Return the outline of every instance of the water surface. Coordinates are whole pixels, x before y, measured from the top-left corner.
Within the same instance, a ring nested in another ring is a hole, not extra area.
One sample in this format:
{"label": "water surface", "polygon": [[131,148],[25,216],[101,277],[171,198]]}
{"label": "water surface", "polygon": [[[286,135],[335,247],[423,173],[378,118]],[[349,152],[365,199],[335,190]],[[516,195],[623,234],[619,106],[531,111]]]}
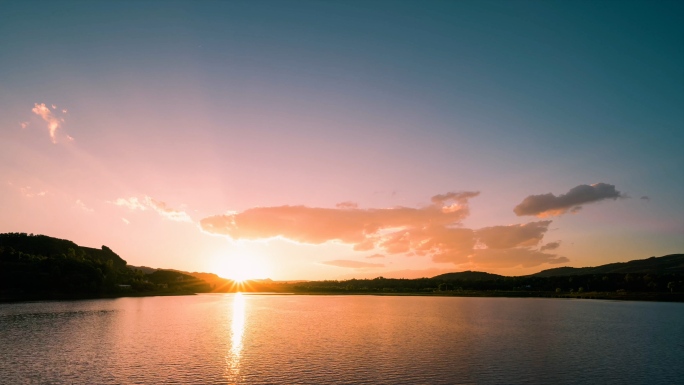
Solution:
{"label": "water surface", "polygon": [[564,384],[625,383],[674,384],[684,377],[684,304],[670,303],[514,298],[260,295],[208,294],[198,296],[129,298],[77,301],[0,304],[0,383],[12,384],[33,383],[144,384],[161,383],[196,384],[215,383],[271,384],[276,383],[322,384],[326,383],[381,384],[417,383],[428,384],[480,383],[485,384]]}

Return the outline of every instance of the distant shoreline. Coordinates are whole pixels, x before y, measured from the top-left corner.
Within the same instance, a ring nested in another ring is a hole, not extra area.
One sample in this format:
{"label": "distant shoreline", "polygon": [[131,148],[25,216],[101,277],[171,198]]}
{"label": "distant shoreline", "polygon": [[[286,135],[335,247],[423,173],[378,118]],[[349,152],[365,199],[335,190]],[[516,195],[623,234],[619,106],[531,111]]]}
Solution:
{"label": "distant shoreline", "polygon": [[651,293],[647,292],[619,293],[590,292],[575,294],[558,294],[554,292],[531,292],[499,291],[470,291],[468,292],[441,292],[425,293],[417,292],[413,293],[381,292],[293,292],[282,293],[272,292],[267,293],[263,292],[244,292],[244,294],[255,295],[332,295],[347,296],[360,295],[383,296],[399,296],[456,297],[491,298],[547,298],[570,299],[591,299],[633,301],[668,302],[684,302],[684,293]]}
{"label": "distant shoreline", "polygon": [[29,302],[46,301],[64,301],[85,300],[108,299],[144,297],[173,296],[187,296],[200,294],[193,292],[149,292],[145,293],[137,292],[130,292],[132,293],[120,294],[114,294],[112,293],[95,296],[91,295],[14,295],[4,295],[0,296],[0,304],[5,303]]}
{"label": "distant shoreline", "polygon": [[[451,291],[426,293],[422,292],[327,292],[323,291],[317,292],[247,292],[240,292],[249,295],[297,295],[320,296],[392,296],[403,297],[410,296],[433,297],[460,297],[483,298],[546,298],[569,299],[592,299],[626,301],[671,302],[684,302],[684,293],[651,293],[647,292],[621,293],[592,292],[569,294],[560,294],[552,292],[483,291]],[[110,294],[98,296],[67,296],[57,295],[35,296],[0,296],[0,304],[5,303],[48,301],[64,301],[146,297],[169,296],[183,296],[203,294],[229,294],[237,292],[156,292],[152,293],[142,293]]]}

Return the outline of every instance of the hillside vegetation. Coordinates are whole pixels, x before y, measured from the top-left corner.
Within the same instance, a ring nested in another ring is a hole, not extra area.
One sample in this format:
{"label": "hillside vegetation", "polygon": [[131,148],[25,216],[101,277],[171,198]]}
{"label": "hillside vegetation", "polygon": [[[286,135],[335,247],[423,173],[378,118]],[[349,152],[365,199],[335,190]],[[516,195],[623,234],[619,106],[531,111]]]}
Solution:
{"label": "hillside vegetation", "polygon": [[157,294],[187,292],[208,291],[210,287],[207,283],[192,276],[178,272],[155,272],[148,275],[139,270],[128,268],[127,262],[105,245],[98,249],[80,246],[71,241],[40,235],[21,233],[0,234],[0,299],[87,298],[142,294]]}
{"label": "hillside vegetation", "polygon": [[540,296],[684,301],[684,254],[676,254],[621,263],[615,263],[594,267],[578,268],[564,267],[546,270],[527,276],[510,277],[482,272],[467,271],[444,274],[430,278],[408,279],[395,279],[380,277],[368,279],[281,282],[269,280],[256,280],[239,283],[208,273],[128,266],[125,260],[104,245],[99,249],[79,246],[70,241],[46,236],[21,233],[0,234],[0,300],[83,298],[141,295],[166,295],[211,292],[268,292],[322,294],[326,293],[345,294],[406,294],[484,296]]}

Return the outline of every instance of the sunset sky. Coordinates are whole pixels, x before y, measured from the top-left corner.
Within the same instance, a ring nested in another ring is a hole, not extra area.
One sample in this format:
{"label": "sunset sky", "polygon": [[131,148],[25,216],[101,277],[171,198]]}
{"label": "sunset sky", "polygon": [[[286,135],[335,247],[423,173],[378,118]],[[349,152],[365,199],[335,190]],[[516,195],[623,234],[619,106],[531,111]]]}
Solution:
{"label": "sunset sky", "polygon": [[213,272],[228,278],[324,279],[433,276],[445,272],[475,270],[517,276],[559,266],[589,266],[684,252],[684,1],[198,1],[76,1],[32,2],[0,1],[0,231],[45,234],[92,247],[109,246],[131,265]]}

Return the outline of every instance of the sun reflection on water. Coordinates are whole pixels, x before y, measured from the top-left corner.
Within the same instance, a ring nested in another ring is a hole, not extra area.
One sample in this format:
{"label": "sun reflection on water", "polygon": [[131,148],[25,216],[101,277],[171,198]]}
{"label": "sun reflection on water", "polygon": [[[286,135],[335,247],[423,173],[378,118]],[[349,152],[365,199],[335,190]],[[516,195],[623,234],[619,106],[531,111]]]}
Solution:
{"label": "sun reflection on water", "polygon": [[239,292],[233,295],[232,323],[231,324],[231,348],[227,357],[228,375],[229,383],[238,383],[240,378],[240,361],[243,344],[243,337],[245,326],[245,298],[243,294]]}

